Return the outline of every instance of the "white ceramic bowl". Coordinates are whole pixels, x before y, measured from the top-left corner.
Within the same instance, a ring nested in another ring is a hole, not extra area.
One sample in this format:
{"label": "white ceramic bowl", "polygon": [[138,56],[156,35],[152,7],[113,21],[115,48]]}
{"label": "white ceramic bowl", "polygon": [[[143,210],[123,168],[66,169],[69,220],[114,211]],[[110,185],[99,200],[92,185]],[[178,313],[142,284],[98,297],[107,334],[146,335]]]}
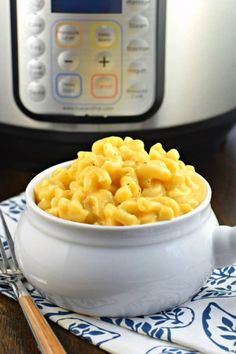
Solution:
{"label": "white ceramic bowl", "polygon": [[34,188],[37,183],[49,176],[55,168],[69,166],[70,161],[48,169],[36,176],[29,184],[26,190],[27,208],[18,225],[15,236],[16,250],[17,259],[26,278],[50,301],[60,306],[80,313],[98,316],[132,316],[149,314],[179,305],[187,300],[198,291],[212,271],[214,267],[232,263],[236,260],[236,229],[224,226],[219,226],[210,205],[211,191],[209,184],[205,181],[207,193],[206,197],[199,207],[189,213],[169,221],[138,226],[116,227],[102,226],[82,224],[68,221],[54,217],[41,210],[34,202]]}

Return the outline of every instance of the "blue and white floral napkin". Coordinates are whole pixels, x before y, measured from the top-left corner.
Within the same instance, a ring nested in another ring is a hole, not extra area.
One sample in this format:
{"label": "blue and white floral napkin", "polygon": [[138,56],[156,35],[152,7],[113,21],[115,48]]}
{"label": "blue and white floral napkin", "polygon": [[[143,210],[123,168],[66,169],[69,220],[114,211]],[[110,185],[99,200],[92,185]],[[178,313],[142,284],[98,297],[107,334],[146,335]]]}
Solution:
{"label": "blue and white floral napkin", "polygon": [[[119,354],[209,354],[236,353],[236,264],[227,267],[216,269],[198,294],[180,307],[147,316],[140,316],[132,318],[111,318],[107,317],[95,318],[71,312],[53,305],[46,300],[31,286],[26,285],[38,306],[47,319],[49,319],[90,343],[110,353]],[[25,208],[24,194],[0,203],[10,229],[13,234],[21,214]],[[14,294],[6,286],[0,286],[0,292],[14,299]],[[0,235],[4,231],[0,230]]]}

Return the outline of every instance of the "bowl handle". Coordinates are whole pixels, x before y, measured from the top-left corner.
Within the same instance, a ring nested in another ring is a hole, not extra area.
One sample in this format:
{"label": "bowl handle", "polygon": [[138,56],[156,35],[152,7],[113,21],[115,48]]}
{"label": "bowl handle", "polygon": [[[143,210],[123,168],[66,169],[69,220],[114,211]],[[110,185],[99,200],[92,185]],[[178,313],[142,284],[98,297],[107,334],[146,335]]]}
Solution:
{"label": "bowl handle", "polygon": [[230,265],[234,263],[236,263],[236,225],[235,227],[223,226],[217,226],[213,234],[213,249],[214,255],[215,267],[220,267]]}

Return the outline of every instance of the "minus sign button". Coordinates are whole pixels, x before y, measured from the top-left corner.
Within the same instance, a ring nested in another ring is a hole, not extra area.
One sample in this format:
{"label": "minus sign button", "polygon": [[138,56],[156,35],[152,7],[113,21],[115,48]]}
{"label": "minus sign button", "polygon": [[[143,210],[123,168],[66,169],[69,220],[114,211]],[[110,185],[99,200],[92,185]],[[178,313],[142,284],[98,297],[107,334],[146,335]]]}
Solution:
{"label": "minus sign button", "polygon": [[72,51],[65,51],[61,53],[60,54],[58,58],[58,65],[59,65],[61,69],[68,71],[74,71],[78,68],[79,62],[79,60],[78,53],[76,53]]}

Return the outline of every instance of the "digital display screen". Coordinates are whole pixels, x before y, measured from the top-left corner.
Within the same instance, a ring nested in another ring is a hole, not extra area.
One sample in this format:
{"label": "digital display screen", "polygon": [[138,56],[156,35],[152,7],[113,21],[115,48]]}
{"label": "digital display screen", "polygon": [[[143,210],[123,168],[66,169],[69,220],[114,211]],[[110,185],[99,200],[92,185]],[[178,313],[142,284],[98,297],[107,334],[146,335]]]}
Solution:
{"label": "digital display screen", "polygon": [[111,14],[122,13],[122,0],[52,0],[52,13],[69,13],[90,14]]}

